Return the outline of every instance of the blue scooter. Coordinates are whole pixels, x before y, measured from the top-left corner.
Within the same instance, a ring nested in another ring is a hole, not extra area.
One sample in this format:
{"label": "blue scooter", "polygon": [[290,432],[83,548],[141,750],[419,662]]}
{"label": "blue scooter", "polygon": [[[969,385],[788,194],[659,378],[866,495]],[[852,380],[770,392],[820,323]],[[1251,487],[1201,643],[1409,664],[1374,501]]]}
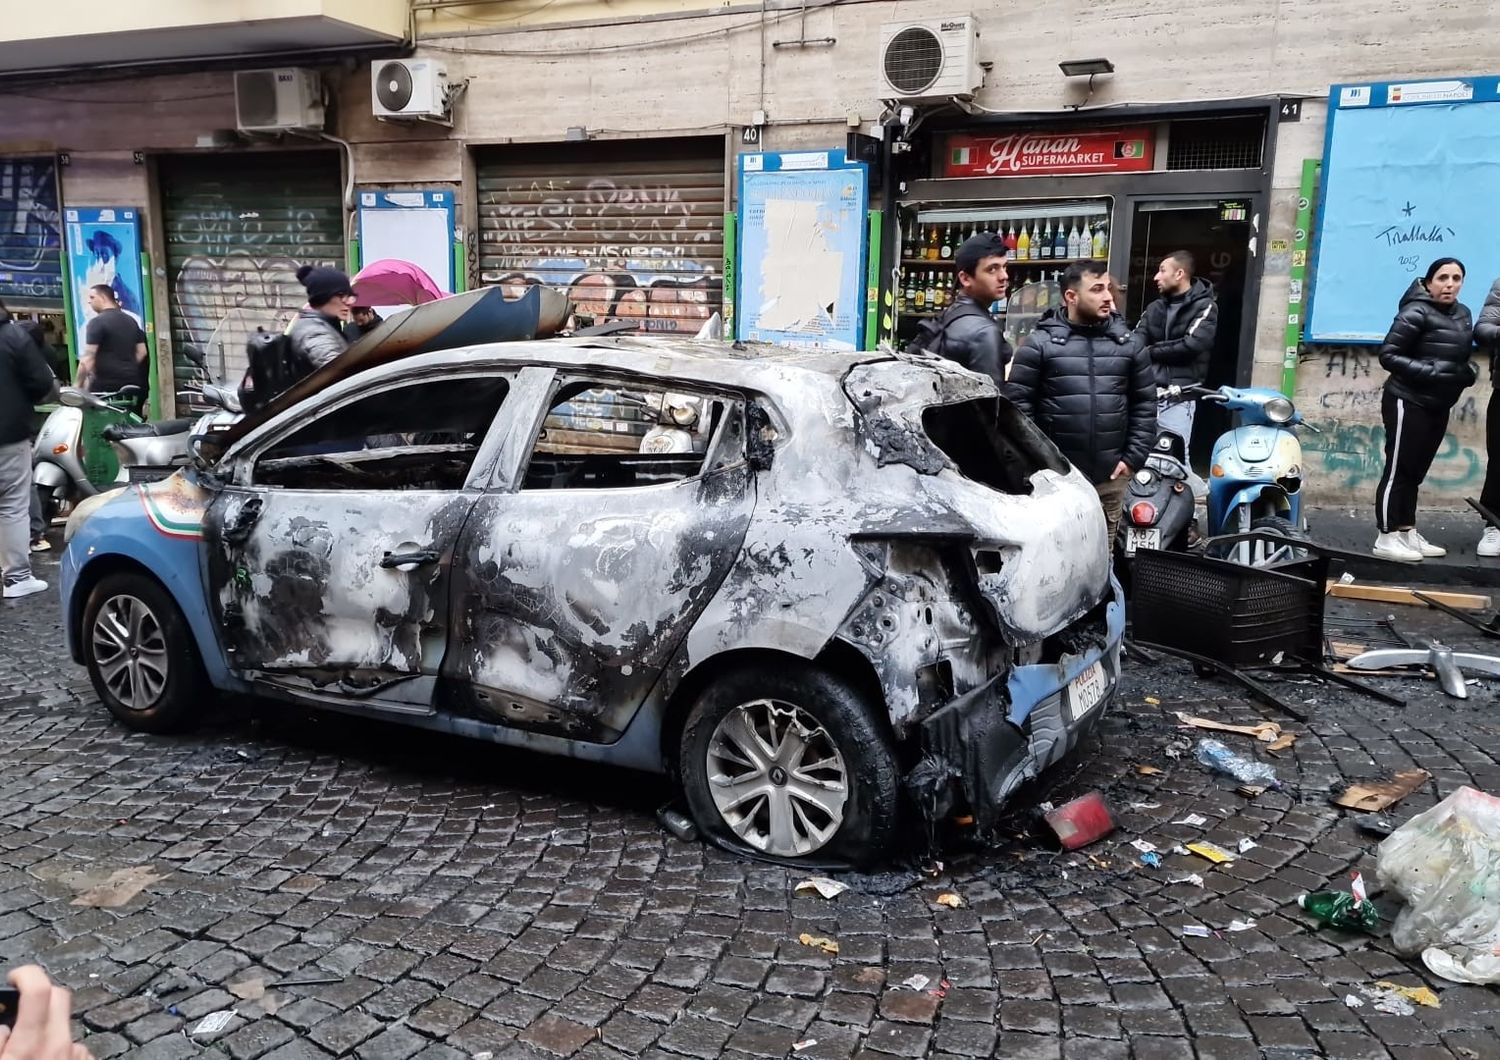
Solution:
{"label": "blue scooter", "polygon": [[[1302,448],[1294,427],[1303,426],[1316,432],[1318,428],[1306,423],[1290,399],[1275,389],[1189,386],[1167,388],[1166,400],[1192,400],[1220,404],[1237,414],[1237,425],[1219,437],[1213,446],[1211,471],[1208,481],[1208,537],[1260,531],[1263,538],[1220,545],[1209,542],[1208,554],[1253,566],[1268,566],[1303,558],[1308,554],[1291,543],[1309,540],[1301,503],[1304,468]],[[1286,544],[1264,538],[1270,535],[1286,540]]]}

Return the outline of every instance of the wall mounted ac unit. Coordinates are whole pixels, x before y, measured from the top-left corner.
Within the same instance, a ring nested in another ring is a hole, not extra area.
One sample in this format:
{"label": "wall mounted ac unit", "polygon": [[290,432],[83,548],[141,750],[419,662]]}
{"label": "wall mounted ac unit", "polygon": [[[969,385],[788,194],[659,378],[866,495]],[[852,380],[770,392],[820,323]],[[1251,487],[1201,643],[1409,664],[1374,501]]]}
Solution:
{"label": "wall mounted ac unit", "polygon": [[324,98],[321,78],[316,71],[302,68],[281,68],[235,72],[235,94],[237,127],[241,132],[262,133],[322,131],[325,119]]}
{"label": "wall mounted ac unit", "polygon": [[982,84],[982,74],[978,60],[978,21],[971,15],[886,22],[881,27],[881,51],[882,97],[902,100],[971,99]]}
{"label": "wall mounted ac unit", "polygon": [[447,119],[450,109],[450,89],[445,67],[440,62],[424,59],[394,59],[375,61],[371,66],[373,114],[379,118],[424,119]]}

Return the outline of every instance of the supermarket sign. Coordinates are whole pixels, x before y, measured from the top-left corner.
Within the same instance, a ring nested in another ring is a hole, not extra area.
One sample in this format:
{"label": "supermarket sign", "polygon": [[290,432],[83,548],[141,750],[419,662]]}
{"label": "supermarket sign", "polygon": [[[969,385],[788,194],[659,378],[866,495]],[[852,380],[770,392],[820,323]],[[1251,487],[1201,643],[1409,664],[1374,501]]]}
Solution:
{"label": "supermarket sign", "polygon": [[1050,175],[1148,171],[1154,166],[1155,131],[1149,127],[1095,131],[1059,132],[1020,132],[997,136],[958,134],[948,137],[943,173],[945,177]]}

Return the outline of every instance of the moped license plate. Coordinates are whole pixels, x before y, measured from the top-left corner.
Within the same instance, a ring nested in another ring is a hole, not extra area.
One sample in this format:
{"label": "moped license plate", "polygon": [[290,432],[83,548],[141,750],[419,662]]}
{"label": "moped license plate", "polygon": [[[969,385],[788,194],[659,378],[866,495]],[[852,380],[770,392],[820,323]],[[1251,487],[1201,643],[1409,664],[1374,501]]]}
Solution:
{"label": "moped license plate", "polygon": [[1125,554],[1132,557],[1139,548],[1154,549],[1161,549],[1161,528],[1145,528],[1127,527],[1124,548]]}

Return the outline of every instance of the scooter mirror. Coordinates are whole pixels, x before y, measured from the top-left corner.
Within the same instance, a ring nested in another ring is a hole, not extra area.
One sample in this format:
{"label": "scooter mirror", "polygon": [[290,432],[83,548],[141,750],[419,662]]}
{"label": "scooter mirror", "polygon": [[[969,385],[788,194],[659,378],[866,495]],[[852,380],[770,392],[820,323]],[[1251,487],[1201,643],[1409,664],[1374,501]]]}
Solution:
{"label": "scooter mirror", "polygon": [[91,407],[101,403],[86,391],[71,387],[64,387],[60,389],[58,399],[60,403],[68,407],[79,408]]}
{"label": "scooter mirror", "polygon": [[182,351],[185,358],[201,369],[207,371],[207,364],[206,359],[200,350],[193,346],[185,346]]}

